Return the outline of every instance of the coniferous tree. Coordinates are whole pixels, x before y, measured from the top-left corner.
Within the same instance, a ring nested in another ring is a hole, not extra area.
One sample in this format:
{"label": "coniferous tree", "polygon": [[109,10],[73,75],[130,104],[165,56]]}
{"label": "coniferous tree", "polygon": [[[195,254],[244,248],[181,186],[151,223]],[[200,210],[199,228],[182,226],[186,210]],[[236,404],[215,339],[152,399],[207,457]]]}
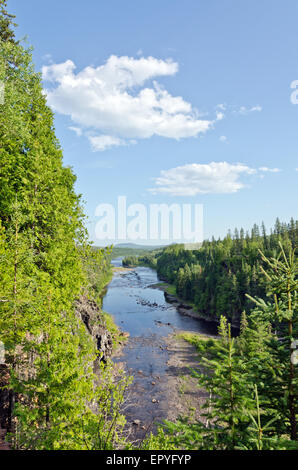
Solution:
{"label": "coniferous tree", "polygon": [[261,255],[267,267],[266,270],[262,268],[263,273],[266,277],[268,284],[268,294],[273,296],[274,303],[267,305],[260,301],[256,301],[258,306],[258,317],[261,318],[267,313],[267,321],[276,332],[270,347],[271,354],[276,357],[276,361],[279,369],[279,374],[274,384],[271,384],[271,392],[275,391],[282,419],[288,429],[292,440],[297,440],[297,397],[298,393],[297,382],[297,371],[292,359],[294,350],[294,340],[297,336],[297,316],[298,312],[297,301],[297,294],[298,282],[297,278],[298,270],[298,265],[294,250],[290,247],[287,255],[283,246],[280,244],[280,254],[278,258],[267,258],[262,252]]}
{"label": "coniferous tree", "polygon": [[204,367],[204,373],[194,371],[194,375],[209,395],[204,406],[206,413],[202,414],[199,421],[193,421],[192,417],[181,418],[177,423],[166,423],[170,442],[178,448],[189,449],[244,449],[248,450],[279,449],[297,449],[296,421],[297,417],[297,365],[294,356],[295,343],[293,339],[297,337],[297,276],[298,262],[293,249],[288,246],[286,251],[280,244],[280,256],[270,259],[260,252],[265,264],[261,269],[266,281],[267,299],[251,299],[257,305],[248,317],[244,311],[241,317],[240,337],[231,339],[230,327],[222,316],[219,330],[220,338],[212,343],[198,340],[198,345],[201,356],[200,362]]}

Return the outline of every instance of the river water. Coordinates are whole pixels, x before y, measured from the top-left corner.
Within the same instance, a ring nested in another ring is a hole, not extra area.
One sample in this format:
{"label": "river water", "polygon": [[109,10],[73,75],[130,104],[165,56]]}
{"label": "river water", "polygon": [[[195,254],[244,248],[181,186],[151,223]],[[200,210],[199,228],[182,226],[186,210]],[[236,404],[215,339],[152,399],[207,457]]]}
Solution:
{"label": "river water", "polygon": [[[122,330],[130,334],[129,340],[123,348],[120,355],[115,357],[114,362],[122,362],[128,374],[134,376],[134,381],[130,389],[130,404],[127,409],[126,416],[131,423],[138,420],[146,427],[155,421],[159,421],[167,417],[167,410],[168,404],[165,395],[167,381],[169,353],[167,347],[166,337],[176,332],[183,331],[196,332],[213,335],[217,334],[217,324],[195,319],[180,314],[176,308],[165,300],[164,292],[152,286],[159,282],[157,274],[153,269],[146,267],[137,267],[126,272],[119,271],[115,273],[113,279],[109,285],[103,301],[103,309],[113,316],[115,322]],[[111,261],[114,266],[121,266],[123,261],[120,257]],[[135,436],[140,437],[140,426],[132,426],[133,429],[139,428]]]}

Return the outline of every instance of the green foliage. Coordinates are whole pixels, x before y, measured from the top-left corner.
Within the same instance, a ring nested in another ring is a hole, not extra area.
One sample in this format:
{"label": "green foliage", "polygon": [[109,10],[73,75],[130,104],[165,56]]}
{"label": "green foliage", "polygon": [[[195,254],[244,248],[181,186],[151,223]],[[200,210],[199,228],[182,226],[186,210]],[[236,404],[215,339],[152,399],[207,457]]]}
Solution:
{"label": "green foliage", "polygon": [[201,374],[194,372],[200,383],[210,394],[210,398],[204,406],[209,409],[205,415],[208,423],[212,423],[209,434],[210,444],[219,445],[225,449],[235,449],[237,443],[242,437],[248,421],[247,411],[252,408],[251,391],[248,385],[247,374],[244,360],[238,355],[235,343],[235,339],[231,337],[230,325],[227,324],[226,318],[222,317],[219,329],[221,340],[214,343],[214,359],[203,358],[202,363],[205,368],[212,372],[209,374]]}
{"label": "green foliage", "polygon": [[5,0],[0,0],[0,39],[3,41],[8,41],[12,42],[16,44],[14,33],[13,29],[16,25],[13,20],[14,20],[15,16],[8,13],[6,9],[7,5],[7,1]]}
{"label": "green foliage", "polygon": [[0,109],[0,339],[5,348],[5,359],[10,371],[9,395],[10,399],[9,407],[14,412],[10,427],[12,445],[17,449],[61,449],[112,448],[119,441],[124,419],[120,412],[126,380],[122,377],[114,380],[111,364],[100,371],[100,377],[94,373],[94,362],[98,356],[93,340],[75,309],[76,300],[84,294],[100,304],[104,286],[111,279],[110,250],[93,250],[88,247],[80,198],[74,191],[75,177],[71,169],[63,166],[61,149],[54,132],[53,116],[42,90],[41,77],[33,69],[30,52],[14,40],[13,19],[6,11],[6,1],[0,0],[0,80],[5,81],[5,103]]}
{"label": "green foliage", "polygon": [[[250,233],[245,235],[243,229],[235,232],[233,239],[229,233],[223,240],[204,241],[201,247],[195,250],[185,250],[183,245],[171,245],[160,251],[154,253],[155,261],[150,263],[151,267],[156,267],[159,277],[176,286],[177,295],[181,298],[194,305],[201,315],[218,321],[223,314],[234,324],[239,325],[241,315],[244,310],[249,314],[255,306],[252,297],[266,298],[266,284],[260,268],[264,262],[258,254],[261,249],[266,257],[275,256],[279,250],[279,243],[282,242],[286,252],[292,247],[297,246],[298,236],[298,221],[291,220],[289,224],[281,224],[278,220],[271,235],[266,235],[266,230],[263,223],[262,231],[255,225]],[[141,265],[141,256],[137,262]]]}
{"label": "green foliage", "polygon": [[166,422],[164,428],[170,443],[180,449],[262,450],[281,449],[298,449],[297,434],[297,365],[293,362],[294,340],[297,336],[297,274],[298,262],[293,249],[288,246],[286,252],[284,247],[280,244],[280,254],[269,259],[261,252],[260,254],[266,267],[261,269],[265,282],[267,302],[261,299],[252,299],[257,306],[248,318],[243,311],[241,322],[240,337],[231,338],[231,328],[226,317],[221,317],[219,329],[220,339],[209,340],[200,336],[189,334],[183,335],[184,339],[195,344],[200,355],[200,371],[192,371],[200,386],[210,394],[203,407],[205,411],[198,422],[192,416],[182,417],[175,423]]}
{"label": "green foliage", "polygon": [[138,255],[137,254],[133,254],[129,256],[127,256],[122,260],[122,264],[124,267],[145,266],[151,267],[155,269],[156,269],[157,263],[156,257],[159,252],[160,254],[160,250],[152,250],[152,252]]}
{"label": "green foliage", "polygon": [[136,256],[126,256],[122,261],[122,265],[125,267],[133,267],[138,265],[138,257]]}
{"label": "green foliage", "polygon": [[99,249],[101,248],[94,249],[93,245],[86,244],[80,246],[79,250],[81,255],[81,259],[84,271],[87,281],[84,287],[87,295],[93,297],[96,302],[100,304],[107,285],[111,281],[112,277],[111,255],[112,249],[111,247]]}
{"label": "green foliage", "polygon": [[269,395],[275,404],[280,416],[279,423],[280,429],[284,424],[284,432],[290,435],[292,440],[297,440],[297,404],[298,390],[297,369],[292,358],[294,353],[294,341],[297,337],[298,332],[297,323],[298,305],[297,300],[298,278],[298,263],[295,254],[295,249],[289,248],[287,253],[281,243],[279,257],[271,258],[266,257],[261,251],[262,258],[266,266],[266,270],[262,269],[263,274],[266,278],[268,287],[267,292],[268,296],[272,299],[271,304],[265,305],[259,299],[255,300],[257,307],[253,317],[255,318],[257,314],[269,324],[271,328],[275,328],[275,334],[273,335],[268,348],[270,354],[278,368],[278,373],[274,374],[268,390]]}
{"label": "green foliage", "polygon": [[160,248],[153,246],[149,246],[133,244],[121,244],[119,245],[113,246],[112,255],[113,258],[121,257],[140,256],[151,254],[151,252],[157,251]]}
{"label": "green foliage", "polygon": [[255,389],[256,411],[256,417],[250,412],[248,412],[249,416],[251,420],[251,425],[247,429],[247,445],[239,446],[239,449],[252,450],[263,450],[266,446],[268,449],[268,445],[265,444],[269,444],[269,449],[271,442],[274,447],[274,438],[266,437],[266,433],[274,429],[269,427],[273,424],[276,419],[274,418],[269,421],[264,425],[262,425],[261,420],[261,412],[259,404],[259,399],[257,386],[255,384],[254,391]]}
{"label": "green foliage", "polygon": [[162,428],[159,428],[156,435],[150,433],[150,436],[143,441],[141,448],[141,450],[176,450],[179,448],[174,444],[173,440],[169,434],[165,432]]}
{"label": "green foliage", "polygon": [[[52,113],[43,94],[40,75],[34,71],[30,52],[15,40],[13,17],[6,12],[6,0],[0,0],[0,80],[5,82],[5,105],[0,107],[0,341],[5,345],[5,359],[10,371],[9,406],[14,413],[10,426],[12,445],[17,449],[113,449],[126,446],[121,434],[125,423],[121,410],[128,381],[123,372],[116,372],[111,363],[100,365],[98,373],[93,372],[97,357],[95,344],[75,310],[75,303],[82,294],[100,305],[105,286],[111,278],[110,250],[93,249],[88,246],[80,198],[74,191],[75,177],[71,169],[63,166],[61,149],[55,134]],[[294,248],[297,244],[298,222],[292,219],[289,224],[283,224],[277,219],[273,233],[267,236],[264,224],[261,230],[255,225],[250,234],[236,231],[233,238],[229,235],[222,240],[205,241],[199,250],[185,250],[181,244],[124,260],[124,265],[144,264],[156,268],[160,276],[174,285],[178,295],[194,304],[201,313],[220,320],[220,340],[192,339],[202,357],[202,371],[193,371],[199,385],[208,391],[209,399],[205,402],[203,421],[197,422],[191,416],[169,424],[144,443],[144,449],[297,449],[297,367],[293,360],[295,340],[297,336],[297,261]],[[236,339],[231,337],[231,326],[228,321],[241,323],[241,335]],[[103,319],[116,336],[111,319],[103,314]]]}

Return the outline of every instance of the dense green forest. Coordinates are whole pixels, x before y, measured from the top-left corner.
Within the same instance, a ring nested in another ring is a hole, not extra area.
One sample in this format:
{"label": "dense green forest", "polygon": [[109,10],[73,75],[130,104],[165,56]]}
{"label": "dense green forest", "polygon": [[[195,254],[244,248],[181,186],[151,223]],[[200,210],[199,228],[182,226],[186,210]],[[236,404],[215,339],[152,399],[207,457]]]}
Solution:
{"label": "dense green forest", "polygon": [[297,368],[298,363],[297,346],[294,340],[297,336],[297,286],[298,263],[294,250],[290,247],[287,255],[280,242],[278,258],[268,258],[261,252],[260,257],[264,265],[262,272],[267,300],[254,299],[255,307],[248,316],[242,313],[240,335],[236,338],[231,338],[231,327],[225,316],[220,317],[219,339],[202,338],[198,335],[189,335],[186,339],[196,345],[200,358],[201,369],[193,372],[199,385],[209,392],[209,396],[204,405],[203,420],[196,421],[190,416],[182,417],[175,423],[169,421],[157,436],[152,436],[147,447],[153,449],[160,445],[166,449],[241,450],[298,449],[297,436],[297,401],[298,391]]}
{"label": "dense green forest", "polygon": [[[230,232],[223,240],[205,241],[199,250],[186,250],[183,245],[173,245],[141,257],[134,256],[123,259],[123,266],[146,265],[156,269],[160,277],[174,285],[176,294],[181,298],[192,303],[201,315],[219,321],[219,339],[210,339],[194,334],[185,335],[185,339],[196,346],[200,357],[199,371],[193,371],[199,386],[209,391],[209,398],[205,403],[201,421],[196,421],[190,416],[181,417],[176,423],[168,422],[160,430],[158,436],[151,436],[147,448],[230,450],[297,449],[297,400],[298,394],[296,337],[298,333],[297,318],[298,257],[295,251],[298,238],[298,222],[292,219],[288,224],[282,223],[277,219],[273,230],[267,235],[264,223],[261,229],[255,224],[250,234],[235,230],[233,237]],[[231,337],[231,323],[241,326],[237,339]]]}
{"label": "dense green forest", "polygon": [[268,257],[276,256],[279,251],[279,245],[281,241],[286,251],[297,246],[298,238],[298,221],[291,220],[288,224],[282,223],[277,219],[273,230],[268,235],[263,223],[261,229],[255,224],[250,233],[245,233],[243,229],[234,231],[233,236],[230,232],[223,240],[204,241],[201,248],[197,250],[186,250],[183,245],[172,245],[156,252],[138,257],[128,257],[123,260],[123,266],[144,264],[154,267],[161,278],[175,285],[177,295],[181,298],[192,303],[201,315],[213,319],[219,319],[221,315],[226,316],[234,325],[239,325],[241,313],[245,310],[248,314],[255,305],[247,295],[248,294],[253,297],[266,298],[266,285],[261,271],[262,261],[259,254],[259,249]]}
{"label": "dense green forest", "polygon": [[126,257],[137,256],[141,256],[146,255],[149,251],[149,253],[156,250],[156,247],[152,246],[139,245],[135,244],[130,244],[124,245],[126,244],[119,244],[121,245],[117,245],[113,246],[112,253],[112,257],[115,258],[124,256]]}

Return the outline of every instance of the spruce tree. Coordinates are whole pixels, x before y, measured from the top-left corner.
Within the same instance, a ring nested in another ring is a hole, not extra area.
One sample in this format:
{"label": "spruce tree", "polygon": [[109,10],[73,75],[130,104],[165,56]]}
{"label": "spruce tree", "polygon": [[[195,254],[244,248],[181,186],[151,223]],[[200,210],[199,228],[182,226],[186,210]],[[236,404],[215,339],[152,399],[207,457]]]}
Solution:
{"label": "spruce tree", "polygon": [[268,295],[274,300],[270,305],[261,300],[255,300],[258,307],[255,313],[260,318],[264,318],[271,326],[275,330],[275,334],[271,341],[270,348],[270,354],[276,359],[278,370],[275,381],[270,386],[270,393],[276,396],[276,405],[281,415],[280,424],[282,430],[284,426],[292,440],[297,440],[297,397],[298,393],[297,382],[297,367],[292,360],[294,348],[294,341],[297,336],[297,316],[298,312],[297,301],[297,292],[298,282],[297,278],[298,270],[298,264],[295,251],[289,246],[287,255],[284,248],[280,242],[280,255],[276,258],[268,258],[261,251],[260,253],[267,269],[262,268],[263,273],[267,280],[267,287]]}

